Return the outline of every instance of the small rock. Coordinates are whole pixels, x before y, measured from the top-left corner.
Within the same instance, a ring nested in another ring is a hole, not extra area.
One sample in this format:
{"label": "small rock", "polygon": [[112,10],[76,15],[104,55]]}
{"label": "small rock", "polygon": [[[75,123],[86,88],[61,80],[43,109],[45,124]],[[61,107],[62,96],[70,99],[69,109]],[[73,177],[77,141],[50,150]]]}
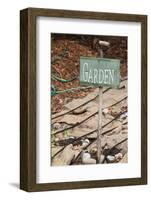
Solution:
{"label": "small rock", "polygon": [[89,139],[86,139],[82,141],[82,147],[84,148],[90,143]]}
{"label": "small rock", "polygon": [[87,109],[83,107],[81,107],[73,111],[73,114],[78,114],[76,115],[81,114],[82,114],[87,111]]}
{"label": "small rock", "polygon": [[102,113],[105,115],[109,113],[109,109],[108,108],[104,108],[106,109],[103,109]]}
{"label": "small rock", "polygon": [[59,138],[56,137],[54,141],[57,142],[59,141]]}
{"label": "small rock", "polygon": [[110,155],[109,154],[106,158],[109,164],[110,163],[114,163],[116,159],[115,160],[115,156]]}
{"label": "small rock", "polygon": [[119,162],[123,157],[122,153],[117,153],[115,156],[116,161]]}
{"label": "small rock", "polygon": [[128,117],[128,113],[126,112],[127,113],[123,113],[120,117],[121,120],[123,120],[127,118]]}
{"label": "small rock", "polygon": [[86,150],[86,152],[83,152],[82,158],[86,159],[91,157],[90,152],[89,154]]}
{"label": "small rock", "polygon": [[90,152],[89,154],[86,150],[86,152],[82,152],[81,159],[82,157],[82,163],[85,164],[96,164],[96,160],[92,158],[91,157]]}

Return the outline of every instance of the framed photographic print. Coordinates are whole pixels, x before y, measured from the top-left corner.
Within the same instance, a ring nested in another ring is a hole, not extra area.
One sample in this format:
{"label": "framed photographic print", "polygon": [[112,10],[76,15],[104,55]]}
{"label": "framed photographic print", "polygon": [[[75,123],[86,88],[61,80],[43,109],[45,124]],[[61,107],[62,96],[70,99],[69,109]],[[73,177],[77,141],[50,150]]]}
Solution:
{"label": "framed photographic print", "polygon": [[35,8],[28,8],[20,11],[20,108],[20,188],[26,191],[37,191],[71,189],[147,184],[147,15],[141,15],[64,10],[45,9]]}

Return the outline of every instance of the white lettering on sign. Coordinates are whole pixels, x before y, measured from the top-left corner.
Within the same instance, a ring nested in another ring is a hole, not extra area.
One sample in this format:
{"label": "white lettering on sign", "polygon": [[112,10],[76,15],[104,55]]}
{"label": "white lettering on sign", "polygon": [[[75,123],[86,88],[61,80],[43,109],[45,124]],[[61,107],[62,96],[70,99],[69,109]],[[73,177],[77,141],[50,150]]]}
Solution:
{"label": "white lettering on sign", "polygon": [[83,80],[86,82],[88,79],[88,63],[84,63],[83,68]]}
{"label": "white lettering on sign", "polygon": [[115,71],[114,69],[102,69],[94,68],[96,67],[91,68],[88,63],[85,62],[83,65],[83,80],[86,82],[97,84],[97,83],[100,84],[104,83],[105,84],[113,84],[114,81]]}

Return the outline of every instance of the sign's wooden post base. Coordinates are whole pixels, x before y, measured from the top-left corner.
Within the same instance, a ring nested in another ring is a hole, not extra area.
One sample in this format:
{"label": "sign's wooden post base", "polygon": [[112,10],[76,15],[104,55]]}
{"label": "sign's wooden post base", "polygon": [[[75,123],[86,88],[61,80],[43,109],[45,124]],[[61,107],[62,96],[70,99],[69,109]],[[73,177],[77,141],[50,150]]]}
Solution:
{"label": "sign's wooden post base", "polygon": [[[100,52],[100,56],[99,58],[91,57],[80,57],[80,84],[84,85],[88,85],[95,86],[99,87],[99,93],[98,112],[98,124],[97,143],[97,163],[103,163],[102,158],[103,157],[102,152],[101,142],[102,138],[102,117],[103,97],[103,87],[118,88],[120,83],[120,60],[116,59],[101,58],[103,57],[103,51],[101,48]],[[108,46],[110,44],[100,40],[100,44],[104,46]]]}
{"label": "sign's wooden post base", "polygon": [[102,154],[101,142],[102,126],[102,115],[103,99],[103,87],[99,87],[99,95],[98,110],[98,128],[97,141],[98,145],[97,143],[98,147],[97,152],[97,157],[98,163],[101,163],[101,152]]}

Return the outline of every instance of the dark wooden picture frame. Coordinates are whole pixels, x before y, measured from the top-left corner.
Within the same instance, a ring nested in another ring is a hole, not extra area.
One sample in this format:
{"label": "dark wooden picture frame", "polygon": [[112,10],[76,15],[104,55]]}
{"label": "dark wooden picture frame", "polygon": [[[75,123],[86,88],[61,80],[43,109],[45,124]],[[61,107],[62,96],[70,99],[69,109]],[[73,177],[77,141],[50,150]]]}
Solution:
{"label": "dark wooden picture frame", "polygon": [[[57,190],[70,189],[93,188],[115,186],[136,185],[147,184],[147,16],[145,15],[124,14],[96,12],[78,11],[60,10],[48,9],[32,8],[28,8],[20,11],[20,17],[20,188],[26,191],[36,191]],[[123,21],[132,22],[141,22],[141,178],[113,179],[115,180],[95,180],[85,181],[71,182],[49,183],[37,184],[36,181],[36,19],[38,16],[53,17],[84,19],[97,20]]]}

